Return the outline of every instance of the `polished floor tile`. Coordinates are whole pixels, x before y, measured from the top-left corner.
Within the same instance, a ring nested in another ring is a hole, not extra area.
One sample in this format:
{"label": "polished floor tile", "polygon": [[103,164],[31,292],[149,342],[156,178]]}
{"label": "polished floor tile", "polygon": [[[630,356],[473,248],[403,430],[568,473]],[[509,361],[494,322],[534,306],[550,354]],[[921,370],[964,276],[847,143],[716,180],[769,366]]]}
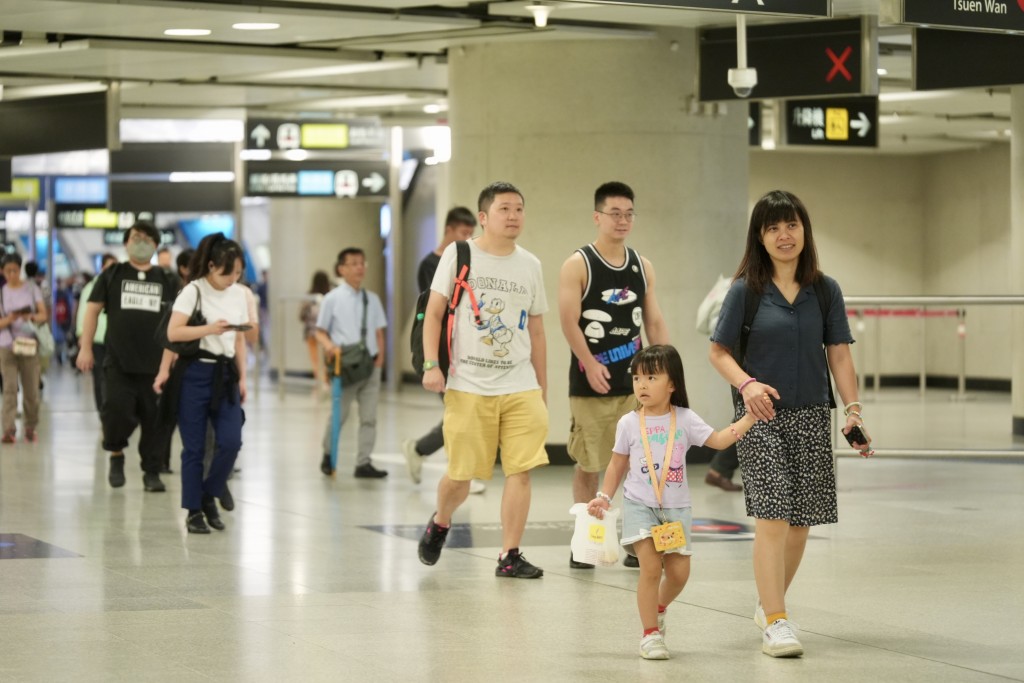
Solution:
{"label": "polished floor tile", "polygon": [[[668,613],[670,661],[650,662],[638,659],[639,623],[635,605],[636,571],[619,566],[586,571],[568,569],[570,470],[554,466],[537,472],[525,553],[546,572],[543,580],[519,581],[494,577],[501,475],[457,513],[466,541],[445,550],[434,568],[417,561],[415,532],[430,516],[444,455],[427,458],[422,485],[413,485],[405,471],[400,442],[427,430],[441,415],[437,400],[412,387],[382,398],[376,463],[391,472],[384,481],[354,480],[350,454],[335,479],[318,472],[320,438],[330,404],[298,389],[281,398],[269,383],[251,396],[239,473],[230,483],[238,507],[223,515],[228,531],[201,537],[185,534],[177,476],[165,476],[167,493],[143,493],[135,452],[129,449],[126,487],[109,489],[88,379],[55,368],[48,378],[40,442],[0,446],[0,534],[16,534],[63,551],[58,556],[0,561],[0,681],[476,681],[480,680],[545,681],[987,681],[1024,680],[1024,542],[1024,457],[998,461],[886,459],[884,448],[1022,448],[1011,434],[1008,396],[978,394],[958,403],[943,392],[884,391],[864,407],[881,455],[871,460],[839,458],[840,524],[815,528],[788,603],[807,653],[801,660],[773,660],[760,653],[760,636],[751,619],[754,603],[749,536],[696,535],[691,582]],[[691,466],[695,518],[747,525],[742,497],[703,485],[704,465]],[[342,434],[345,448],[355,445],[354,424]]]}

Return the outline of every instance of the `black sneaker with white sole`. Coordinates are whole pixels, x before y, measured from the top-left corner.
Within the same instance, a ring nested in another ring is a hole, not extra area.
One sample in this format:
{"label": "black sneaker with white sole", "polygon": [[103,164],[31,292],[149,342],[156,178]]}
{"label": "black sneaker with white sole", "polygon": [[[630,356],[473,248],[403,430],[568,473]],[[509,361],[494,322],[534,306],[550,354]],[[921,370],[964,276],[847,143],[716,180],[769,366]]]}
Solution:
{"label": "black sneaker with white sole", "polygon": [[426,565],[434,565],[438,561],[448,533],[451,527],[443,527],[435,524],[433,514],[419,542],[418,551],[418,555],[421,562]]}
{"label": "black sneaker with white sole", "polygon": [[528,562],[518,549],[512,549],[503,557],[499,557],[498,562],[498,566],[495,571],[495,575],[501,577],[531,579],[539,578],[543,576],[543,569],[535,566]]}

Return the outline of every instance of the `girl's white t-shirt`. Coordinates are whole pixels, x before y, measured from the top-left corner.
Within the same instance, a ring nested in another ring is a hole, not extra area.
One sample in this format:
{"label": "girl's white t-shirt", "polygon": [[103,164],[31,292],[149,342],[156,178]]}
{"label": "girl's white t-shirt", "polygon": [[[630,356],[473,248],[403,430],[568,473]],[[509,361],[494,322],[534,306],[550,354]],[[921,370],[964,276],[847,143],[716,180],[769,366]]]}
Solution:
{"label": "girl's white t-shirt", "polygon": [[[685,464],[685,455],[690,446],[702,446],[715,430],[689,408],[673,407],[676,414],[676,430],[672,453],[669,459],[669,472],[662,499],[662,508],[680,508],[692,506]],[[618,421],[613,451],[617,457],[629,457],[629,467],[624,486],[624,496],[636,502],[655,508],[659,507],[650,475],[641,436],[639,411],[630,411]],[[647,416],[645,421],[657,477],[661,479],[671,413],[658,416]]]}
{"label": "girl's white t-shirt", "polygon": [[[240,286],[234,285],[223,290],[217,290],[203,277],[185,286],[175,300],[172,310],[190,317],[195,306],[197,287],[200,295],[200,309],[208,324],[224,319],[231,324],[239,325],[249,323],[249,312],[245,294]],[[220,335],[212,334],[200,339],[200,348],[212,354],[234,358],[236,331],[230,330]]]}

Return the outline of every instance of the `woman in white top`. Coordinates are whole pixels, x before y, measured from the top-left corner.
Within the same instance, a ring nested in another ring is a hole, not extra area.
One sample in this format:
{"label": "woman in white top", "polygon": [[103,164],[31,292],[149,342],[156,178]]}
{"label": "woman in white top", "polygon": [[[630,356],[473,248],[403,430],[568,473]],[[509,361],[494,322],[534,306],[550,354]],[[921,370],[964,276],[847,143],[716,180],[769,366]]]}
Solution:
{"label": "woman in white top", "polygon": [[[174,303],[167,331],[167,339],[173,343],[199,340],[199,351],[193,355],[180,355],[175,362],[172,385],[179,385],[177,420],[183,444],[181,471],[182,481],[182,507],[187,510],[186,527],[189,533],[210,533],[210,527],[222,531],[225,527],[219,516],[215,498],[221,497],[241,446],[242,406],[246,396],[246,344],[242,333],[247,329],[249,317],[246,297],[239,287],[233,287],[243,267],[243,254],[240,246],[219,232],[202,239],[190,267],[192,281],[182,289]],[[203,460],[208,420],[213,425],[216,451],[207,476],[203,477]],[[166,362],[156,380],[161,387],[168,378]],[[202,314],[200,324],[188,324],[194,310]]]}

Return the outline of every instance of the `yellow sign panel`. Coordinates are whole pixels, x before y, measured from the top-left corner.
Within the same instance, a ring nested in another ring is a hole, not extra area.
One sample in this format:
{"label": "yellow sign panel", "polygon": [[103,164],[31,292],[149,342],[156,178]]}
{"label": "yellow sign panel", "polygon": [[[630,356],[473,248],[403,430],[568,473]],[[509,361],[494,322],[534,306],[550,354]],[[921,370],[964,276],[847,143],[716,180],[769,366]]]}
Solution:
{"label": "yellow sign panel", "polygon": [[12,178],[12,191],[9,193],[0,193],[0,200],[31,201],[38,201],[40,197],[40,180],[37,178]]}
{"label": "yellow sign panel", "polygon": [[119,223],[119,217],[117,213],[100,208],[87,208],[84,212],[83,226],[87,228],[113,229],[118,227]]}
{"label": "yellow sign panel", "polygon": [[845,108],[826,108],[826,128],[825,132],[827,140],[839,140],[844,141],[849,139],[849,111]]}
{"label": "yellow sign panel", "polygon": [[343,149],[349,147],[348,124],[301,124],[301,147],[305,149]]}

